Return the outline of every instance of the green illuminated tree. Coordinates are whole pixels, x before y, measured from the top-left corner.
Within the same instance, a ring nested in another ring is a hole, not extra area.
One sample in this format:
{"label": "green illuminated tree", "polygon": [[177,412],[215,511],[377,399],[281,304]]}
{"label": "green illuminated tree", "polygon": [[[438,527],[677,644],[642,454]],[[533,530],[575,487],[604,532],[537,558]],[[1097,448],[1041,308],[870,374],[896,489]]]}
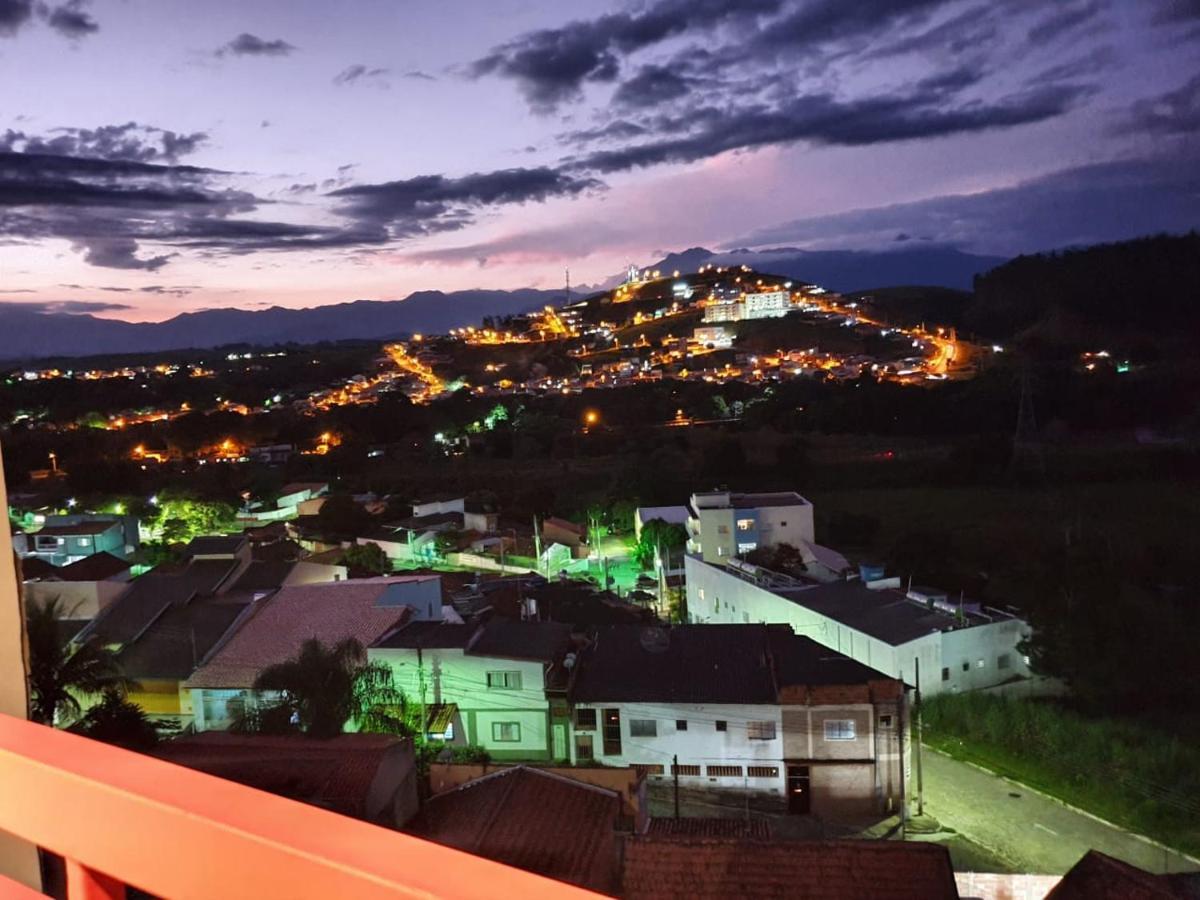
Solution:
{"label": "green illuminated tree", "polygon": [[641,534],[633,549],[633,558],[644,569],[650,568],[654,563],[657,551],[665,558],[668,553],[679,550],[686,544],[688,536],[686,529],[679,524],[667,522],[661,519],[652,519],[642,527]]}
{"label": "green illuminated tree", "polygon": [[391,572],[391,562],[378,544],[372,543],[351,546],[346,549],[342,557],[343,564],[354,569],[359,569],[376,574],[385,574]]}

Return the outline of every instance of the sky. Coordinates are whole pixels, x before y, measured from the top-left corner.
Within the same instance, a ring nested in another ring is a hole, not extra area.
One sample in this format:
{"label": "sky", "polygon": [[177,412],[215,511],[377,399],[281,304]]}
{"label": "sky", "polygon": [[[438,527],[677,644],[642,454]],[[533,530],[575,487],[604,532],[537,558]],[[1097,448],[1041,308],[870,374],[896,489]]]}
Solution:
{"label": "sky", "polygon": [[1200,226],[1200,0],[646,0],[631,3],[594,0],[252,0],[0,0],[0,300],[140,321],[216,307],[307,306],[358,299],[394,299],[422,289],[547,287],[601,282],[627,266],[687,248],[890,249],[921,241],[989,255],[1010,255]]}

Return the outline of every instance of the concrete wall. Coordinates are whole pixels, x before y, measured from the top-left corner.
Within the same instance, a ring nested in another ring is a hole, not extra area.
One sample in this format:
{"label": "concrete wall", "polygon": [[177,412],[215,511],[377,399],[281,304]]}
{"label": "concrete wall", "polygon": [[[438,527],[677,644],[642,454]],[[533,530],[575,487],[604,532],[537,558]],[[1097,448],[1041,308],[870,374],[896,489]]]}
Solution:
{"label": "concrete wall", "polygon": [[285,586],[314,584],[346,580],[348,575],[347,566],[341,565],[315,563],[300,561],[295,564],[285,580]]}

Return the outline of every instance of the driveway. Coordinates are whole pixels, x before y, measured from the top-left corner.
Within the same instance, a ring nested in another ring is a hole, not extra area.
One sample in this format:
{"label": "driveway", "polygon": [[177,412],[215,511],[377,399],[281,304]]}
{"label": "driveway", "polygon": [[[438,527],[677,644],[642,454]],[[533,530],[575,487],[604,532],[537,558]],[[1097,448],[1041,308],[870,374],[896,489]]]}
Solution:
{"label": "driveway", "polygon": [[1155,873],[1200,870],[1200,866],[1182,855],[1072,809],[1016,783],[925,747],[923,758],[925,812],[1008,862],[1014,871],[1043,874],[1063,874],[1091,848]]}

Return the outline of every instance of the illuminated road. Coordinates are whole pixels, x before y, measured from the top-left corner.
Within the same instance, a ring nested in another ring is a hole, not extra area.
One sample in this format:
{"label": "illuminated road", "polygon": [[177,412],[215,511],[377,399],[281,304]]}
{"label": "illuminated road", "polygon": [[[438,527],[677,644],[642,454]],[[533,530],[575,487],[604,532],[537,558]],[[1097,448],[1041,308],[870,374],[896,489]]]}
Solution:
{"label": "illuminated road", "polygon": [[402,371],[414,376],[420,381],[423,386],[419,394],[412,396],[413,400],[419,402],[427,402],[436,396],[444,392],[445,386],[443,381],[427,366],[408,354],[407,350],[402,344],[393,344],[385,346],[385,351],[394,364]]}

